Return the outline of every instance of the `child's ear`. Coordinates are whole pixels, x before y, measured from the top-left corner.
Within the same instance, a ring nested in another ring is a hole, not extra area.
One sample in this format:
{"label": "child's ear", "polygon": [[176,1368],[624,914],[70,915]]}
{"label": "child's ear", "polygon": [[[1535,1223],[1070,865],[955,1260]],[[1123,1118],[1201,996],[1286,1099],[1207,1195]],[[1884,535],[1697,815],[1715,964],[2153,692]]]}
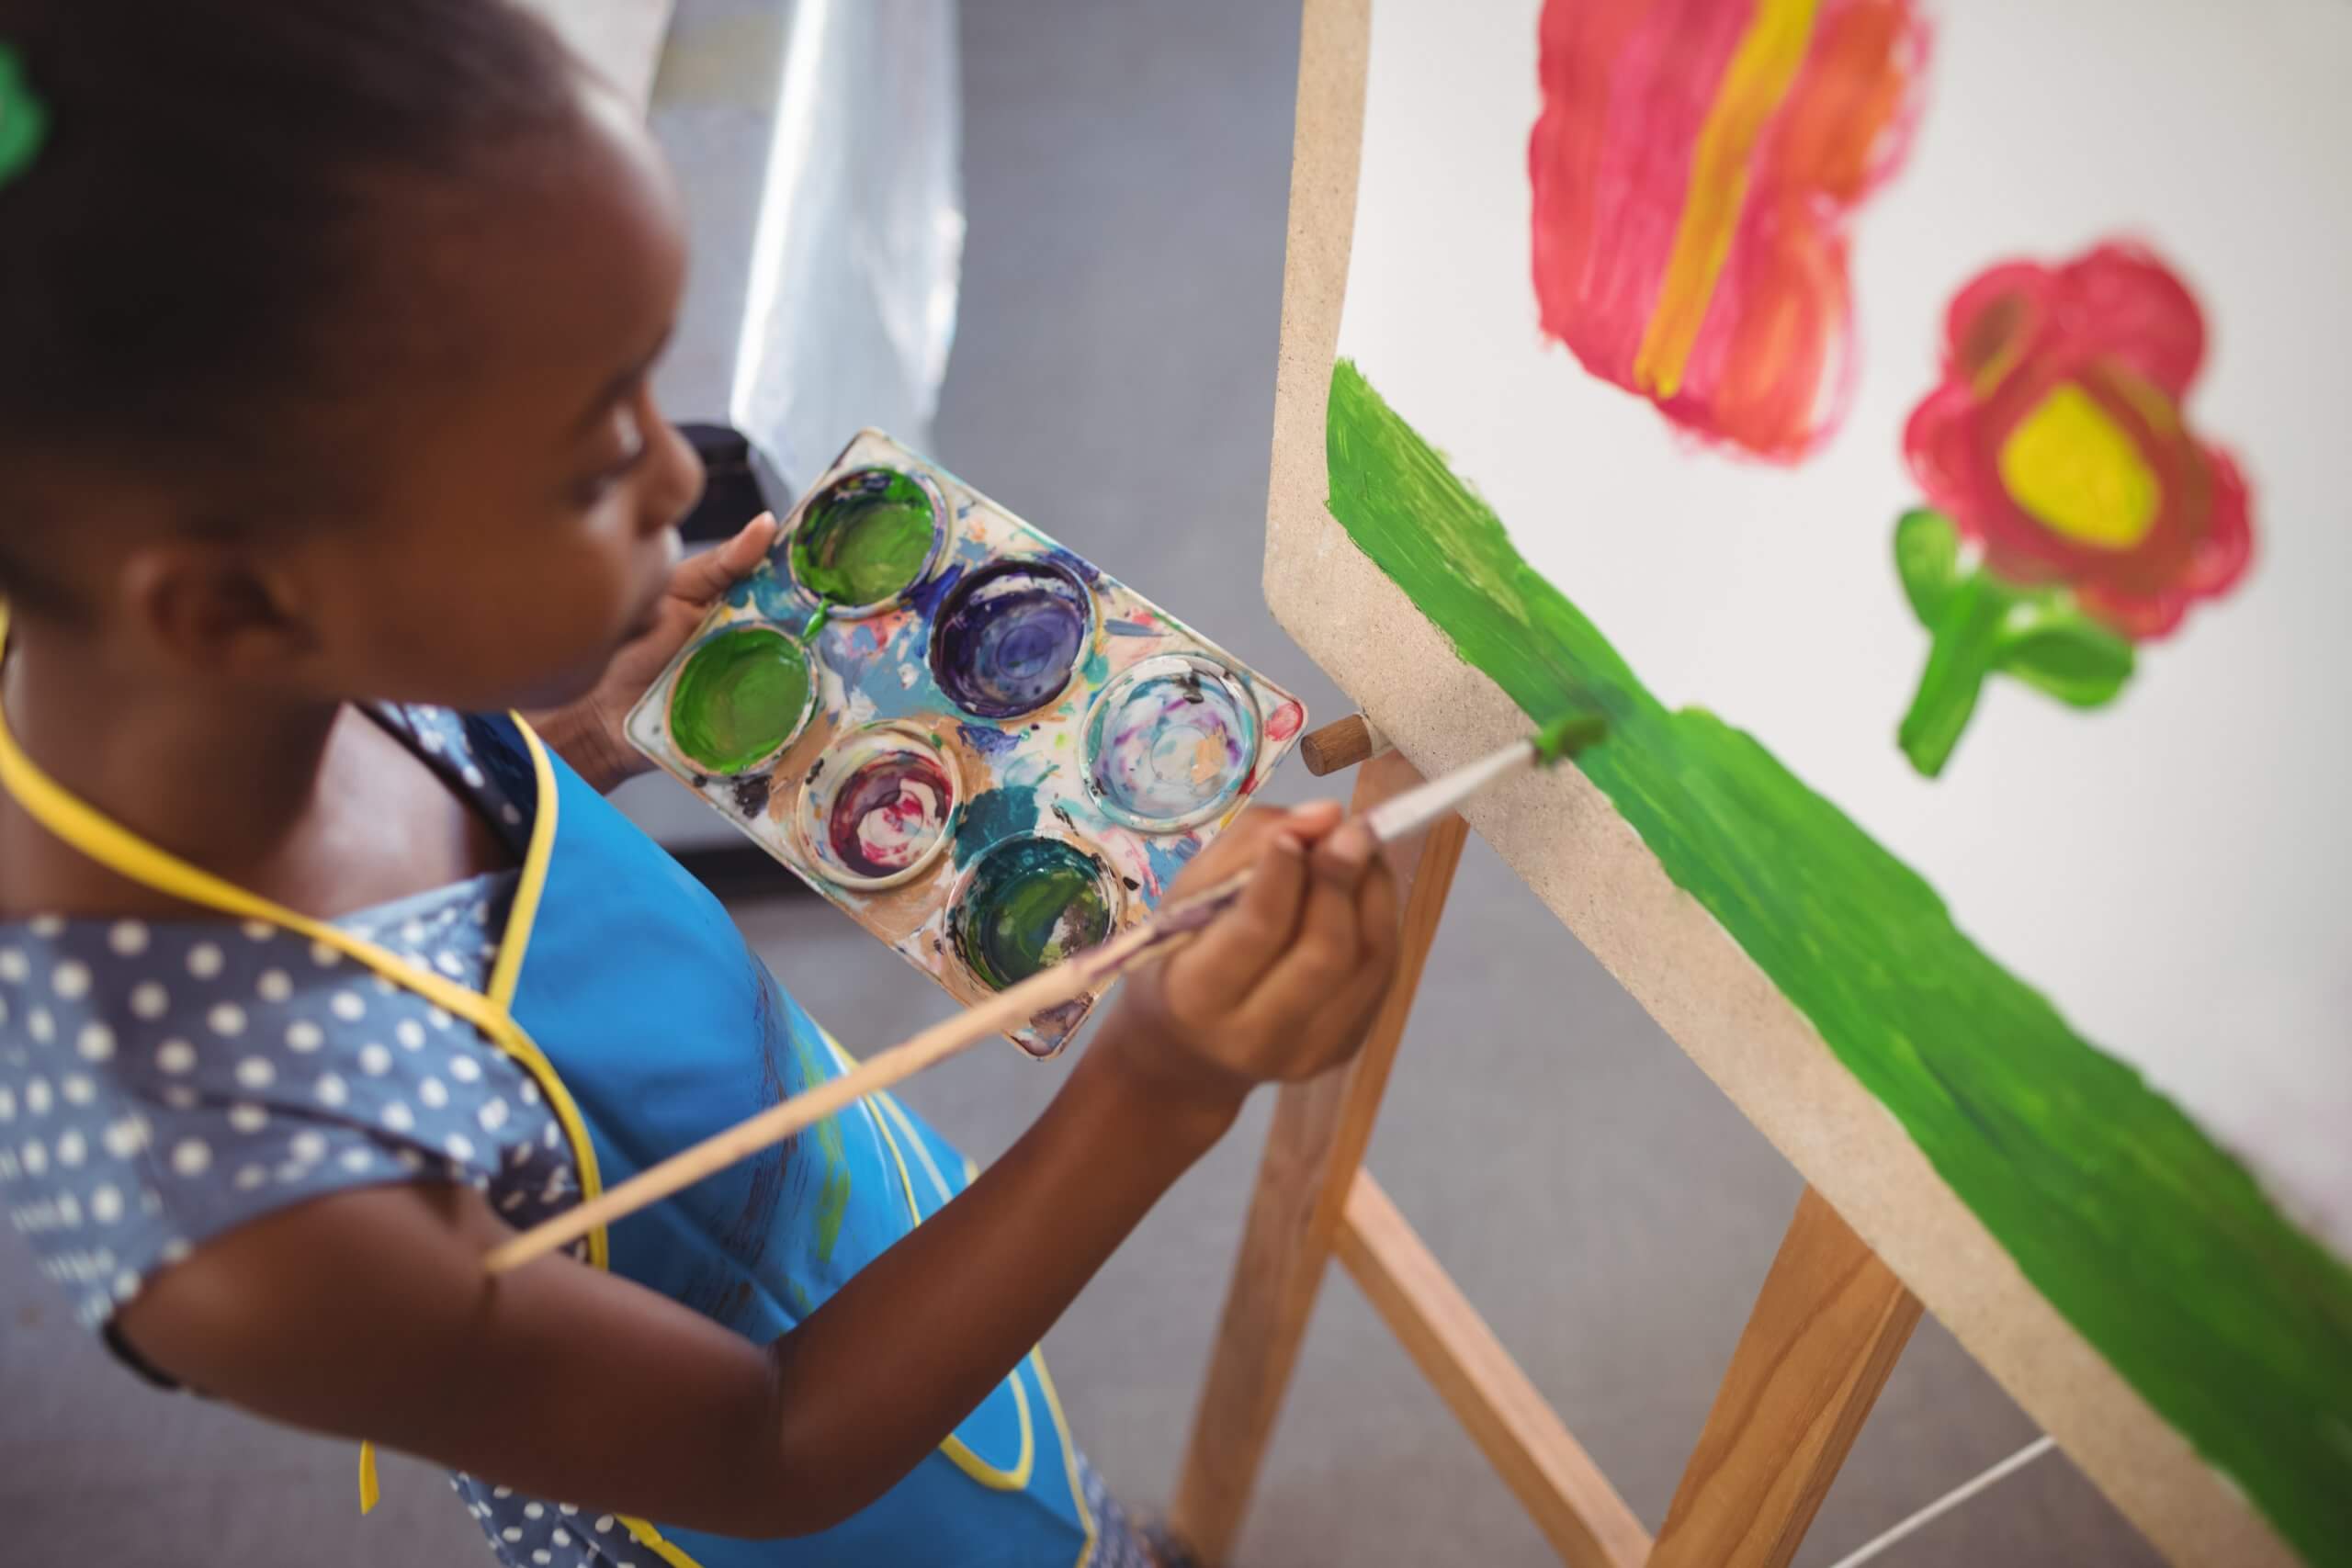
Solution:
{"label": "child's ear", "polygon": [[120,581],[133,631],[163,660],[184,670],[217,675],[282,674],[316,649],[313,626],[301,614],[300,598],[287,576],[258,564],[250,549],[236,541],[182,536],[146,541],[133,547],[120,563]]}

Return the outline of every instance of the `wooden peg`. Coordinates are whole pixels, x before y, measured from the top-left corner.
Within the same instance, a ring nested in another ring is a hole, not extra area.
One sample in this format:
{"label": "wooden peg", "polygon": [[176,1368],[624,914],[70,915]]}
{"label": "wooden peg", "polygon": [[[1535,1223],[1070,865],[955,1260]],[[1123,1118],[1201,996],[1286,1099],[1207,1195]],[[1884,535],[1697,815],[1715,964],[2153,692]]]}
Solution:
{"label": "wooden peg", "polygon": [[1356,714],[1307,733],[1301,742],[1300,752],[1310,773],[1319,778],[1363,762],[1391,749],[1387,739],[1363,715]]}

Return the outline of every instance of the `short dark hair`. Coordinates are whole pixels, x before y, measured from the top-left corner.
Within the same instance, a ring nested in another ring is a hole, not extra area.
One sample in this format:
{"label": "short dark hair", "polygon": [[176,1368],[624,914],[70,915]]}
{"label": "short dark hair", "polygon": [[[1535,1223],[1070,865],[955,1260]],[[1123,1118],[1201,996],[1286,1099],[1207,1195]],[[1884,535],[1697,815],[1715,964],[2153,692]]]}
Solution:
{"label": "short dark hair", "polygon": [[[0,0],[0,34],[48,114],[47,140],[29,164],[0,188],[0,460],[60,443],[131,454],[177,448],[262,452],[268,413],[316,383],[330,312],[370,240],[358,224],[372,175],[456,175],[489,146],[568,123],[577,112],[571,58],[546,25],[507,0]],[[28,586],[39,574],[13,520],[0,514],[0,581]]]}

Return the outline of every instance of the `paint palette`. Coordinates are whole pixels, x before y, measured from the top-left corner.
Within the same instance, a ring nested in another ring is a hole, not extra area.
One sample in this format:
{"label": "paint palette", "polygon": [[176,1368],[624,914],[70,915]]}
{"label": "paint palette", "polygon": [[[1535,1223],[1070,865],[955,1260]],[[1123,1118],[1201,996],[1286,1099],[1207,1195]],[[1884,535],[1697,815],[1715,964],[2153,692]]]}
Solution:
{"label": "paint palette", "polygon": [[[1150,603],[885,434],[862,432],[787,518],[767,562],[734,590],[630,712],[630,742],[687,784],[753,840],[961,1000],[977,1001],[1144,917],[1188,860],[1240,809],[1289,750],[1306,722],[1302,704]],[[1086,1016],[1091,997],[1034,1019],[1012,1037],[1034,1056],[1055,1055]]]}

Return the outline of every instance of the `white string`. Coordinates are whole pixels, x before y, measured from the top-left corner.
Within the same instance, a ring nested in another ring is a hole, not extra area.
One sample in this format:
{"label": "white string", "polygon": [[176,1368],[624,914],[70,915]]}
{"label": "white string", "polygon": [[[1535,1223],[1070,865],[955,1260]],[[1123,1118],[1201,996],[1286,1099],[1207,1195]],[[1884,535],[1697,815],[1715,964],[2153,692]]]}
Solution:
{"label": "white string", "polygon": [[1834,1564],[1831,1568],[1858,1568],[1928,1523],[2053,1449],[2055,1439],[2046,1435],[1891,1528]]}

